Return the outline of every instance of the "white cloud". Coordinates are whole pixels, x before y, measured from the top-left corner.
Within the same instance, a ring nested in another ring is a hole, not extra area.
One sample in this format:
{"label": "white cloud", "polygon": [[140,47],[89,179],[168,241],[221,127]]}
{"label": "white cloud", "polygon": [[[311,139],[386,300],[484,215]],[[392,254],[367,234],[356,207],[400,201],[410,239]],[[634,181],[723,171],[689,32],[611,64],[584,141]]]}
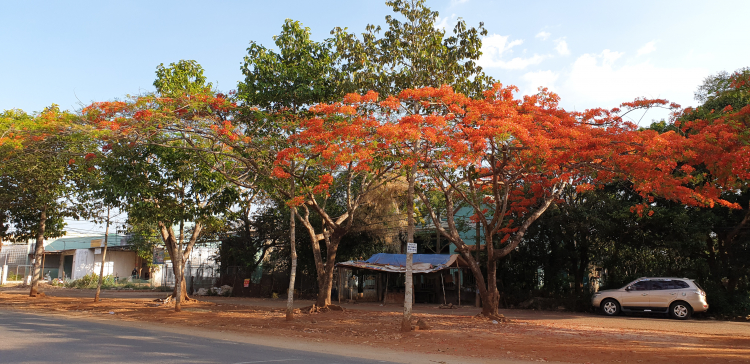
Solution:
{"label": "white cloud", "polygon": [[539,64],[547,57],[535,54],[534,56],[527,58],[516,57],[509,60],[505,60],[506,56],[513,53],[513,47],[523,44],[523,40],[517,40],[509,41],[509,36],[503,36],[495,34],[487,37],[482,40],[482,55],[477,62],[481,67],[488,68],[519,69],[523,69],[530,65]]}
{"label": "white cloud", "polygon": [[434,24],[434,28],[440,30],[444,30],[449,26],[448,22],[454,19],[456,19],[456,14],[451,14],[451,16],[447,17],[442,17],[438,16],[435,23]]}
{"label": "white cloud", "polygon": [[539,38],[540,38],[543,40],[547,40],[551,35],[551,33],[545,31],[541,31],[534,37]]}
{"label": "white cloud", "polygon": [[522,76],[523,80],[527,82],[526,94],[530,94],[535,92],[540,87],[546,87],[549,89],[554,91],[556,88],[555,83],[561,74],[557,73],[550,70],[545,71],[528,72]]}
{"label": "white cloud", "polygon": [[556,41],[557,44],[555,48],[559,55],[564,55],[562,56],[570,55],[570,51],[568,48],[566,41],[562,39],[560,39]]}
{"label": "white cloud", "polygon": [[690,103],[692,99],[692,93],[696,86],[700,84],[707,71],[699,68],[670,68],[657,66],[647,61],[639,63],[619,64],[624,53],[606,50],[599,54],[585,54],[577,58],[572,65],[570,73],[563,83],[561,89],[561,95],[569,95],[561,100],[565,105],[575,105],[578,110],[586,108],[599,107],[612,108],[623,102],[631,101],[637,97],[658,98],[664,98],[679,103]]}
{"label": "white cloud", "polygon": [[[625,54],[622,52],[617,52],[606,49],[599,55],[595,55],[601,57],[603,66],[611,68],[615,61]],[[579,60],[584,59],[583,57],[579,57]],[[590,56],[592,55],[586,54],[583,56]]]}
{"label": "white cloud", "polygon": [[540,63],[547,57],[540,55],[535,54],[535,55],[529,58],[524,58],[518,57],[514,58],[509,61],[498,61],[493,64],[485,66],[489,68],[492,67],[498,67],[506,69],[510,69],[519,70],[524,69],[530,65],[535,65]]}
{"label": "white cloud", "polygon": [[653,41],[652,41],[647,43],[637,51],[637,56],[648,54],[656,50],[655,43],[657,42]]}

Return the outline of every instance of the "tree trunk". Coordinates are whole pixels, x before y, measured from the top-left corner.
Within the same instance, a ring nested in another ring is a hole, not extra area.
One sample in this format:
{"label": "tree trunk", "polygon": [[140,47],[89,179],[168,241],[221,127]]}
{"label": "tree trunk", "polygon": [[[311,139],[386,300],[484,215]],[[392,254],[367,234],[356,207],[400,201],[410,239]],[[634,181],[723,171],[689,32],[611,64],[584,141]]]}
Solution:
{"label": "tree trunk", "polygon": [[[184,247],[182,243],[177,242],[178,238],[174,236],[174,233],[171,227],[168,227],[166,223],[162,221],[158,221],[157,223],[164,242],[172,260],[173,264],[173,272],[175,276],[175,288],[171,297],[175,300],[176,311],[178,306],[178,301],[185,302],[189,299],[186,288],[186,282],[184,278],[184,264],[189,258],[191,252],[202,230],[202,224],[200,221],[196,222],[190,239]],[[179,237],[184,237],[182,232]]]}
{"label": "tree trunk", "polygon": [[[286,320],[291,322],[294,318],[294,309],[293,305],[294,301],[294,289],[296,277],[297,263],[297,257],[295,237],[295,232],[296,224],[295,220],[296,208],[292,206],[290,216],[290,245],[291,267],[288,292],[287,297]],[[292,182],[292,189],[294,192],[294,182]],[[294,196],[293,192],[292,196]]]}
{"label": "tree trunk", "polygon": [[183,279],[179,286],[181,290],[178,292],[177,276],[181,277],[181,274],[176,263],[176,256],[180,254],[177,247],[172,244],[166,243],[165,245],[168,251],[173,264],[172,265],[173,274],[175,277],[175,285],[172,292],[171,297],[172,299],[176,299],[180,293],[183,302],[189,299],[186,289],[186,284]]}
{"label": "tree trunk", "polygon": [[30,291],[30,296],[35,297],[40,293],[38,288],[41,275],[41,261],[44,251],[44,237],[46,229],[47,211],[47,206],[44,206],[40,213],[40,219],[38,228],[34,253],[34,259],[32,273],[32,279]]}
{"label": "tree trunk", "polygon": [[585,278],[589,264],[588,251],[588,245],[583,243],[579,245],[579,254],[578,265],[575,274],[575,292],[578,296],[583,294],[583,279]]}
{"label": "tree trunk", "polygon": [[[486,295],[482,295],[483,308],[482,313],[486,316],[492,316],[498,314],[499,301],[500,297],[497,287],[496,268],[498,260],[510,254],[519,245],[528,229],[549,207],[560,194],[566,185],[566,183],[557,184],[557,189],[550,197],[546,198],[542,205],[527,217],[515,233],[511,241],[505,246],[496,252],[494,248],[493,237],[495,230],[485,231],[485,242],[487,253],[488,264],[487,277],[487,291]],[[486,229],[491,228],[487,225]],[[490,307],[485,306],[490,305]]]}
{"label": "tree trunk", "polygon": [[411,331],[411,320],[413,300],[413,276],[412,272],[413,254],[408,251],[408,246],[414,242],[414,231],[415,227],[414,216],[414,192],[415,176],[417,168],[416,162],[412,167],[409,173],[408,180],[407,207],[407,242],[406,265],[405,290],[404,308],[400,331],[405,332]]}
{"label": "tree trunk", "polygon": [[707,259],[710,274],[712,279],[717,285],[721,286],[722,282],[721,281],[722,276],[718,261],[716,249],[716,245],[714,239],[708,233],[705,238],[706,246],[706,251],[708,252]]}
{"label": "tree trunk", "polygon": [[[437,254],[441,254],[442,249],[441,242],[441,236],[440,232],[436,230],[436,248],[435,253]],[[436,212],[437,218],[438,216],[437,223],[438,224],[440,224],[440,214]]]}
{"label": "tree trunk", "polygon": [[[286,321],[292,321],[294,318],[294,290],[296,278],[297,263],[296,240],[296,207],[291,205],[290,212],[290,254],[291,262],[289,284],[287,296]],[[291,199],[294,200],[295,194],[295,181],[293,176],[291,182]],[[291,168],[294,172],[294,161],[291,161]]]}
{"label": "tree trunk", "polygon": [[323,285],[319,287],[318,293],[316,301],[316,306],[321,307],[325,307],[331,304],[331,297],[333,277],[332,271],[325,273],[325,278],[322,283]]}
{"label": "tree trunk", "polygon": [[[475,248],[476,246],[475,255],[475,261],[477,265],[480,260],[481,235],[480,223],[478,220],[476,223],[476,235]],[[475,306],[480,308],[481,304],[481,296],[479,288],[479,280],[476,280],[477,286],[475,292]],[[476,273],[472,268],[472,272],[475,277],[482,277],[481,270],[480,268]]]}
{"label": "tree trunk", "polygon": [[[482,314],[487,317],[498,315],[499,299],[499,292],[497,288],[497,260],[492,259],[488,259],[487,268],[487,289],[484,295],[479,294],[482,296]],[[488,243],[487,242],[489,248],[489,241]]]}
{"label": "tree trunk", "polygon": [[318,283],[319,281],[318,293],[316,301],[316,305],[319,307],[325,307],[331,304],[331,295],[333,283],[333,279],[335,270],[335,261],[337,250],[341,237],[337,236],[330,237],[330,242],[326,253],[326,261],[323,267],[322,274],[319,274]]}
{"label": "tree trunk", "polygon": [[[187,290],[186,281],[183,277],[180,282],[179,289],[180,287],[179,293],[178,290],[178,286],[176,282],[172,294],[172,299],[176,299],[178,297],[178,293],[183,303],[191,299],[187,293]],[[179,274],[173,264],[173,273],[176,277]]]}
{"label": "tree trunk", "polygon": [[323,236],[327,246],[325,263],[323,259],[320,247],[320,236],[316,234],[314,228],[309,220],[309,211],[307,207],[303,206],[305,212],[304,216],[297,214],[310,236],[317,276],[318,288],[318,292],[316,300],[316,306],[321,307],[325,307],[331,304],[331,295],[334,271],[335,271],[335,260],[339,243],[343,234],[336,232],[330,238],[325,231]]}
{"label": "tree trunk", "polygon": [[173,259],[173,267],[175,274],[175,289],[174,298],[175,304],[174,308],[175,312],[181,312],[182,295],[185,291],[183,285],[184,281],[183,277],[182,262],[181,246],[182,244],[178,242],[178,253]]}
{"label": "tree trunk", "polygon": [[577,295],[581,295],[583,291],[583,274],[580,268],[580,261],[579,264],[575,269],[574,276],[574,293]]}
{"label": "tree trunk", "polygon": [[105,231],[104,246],[103,246],[101,262],[100,273],[94,300],[94,302],[98,302],[100,297],[100,293],[103,280],[104,273],[105,261],[107,251],[108,243],[108,236],[110,221],[110,211],[108,207],[107,212],[107,217]]}
{"label": "tree trunk", "polygon": [[[178,274],[175,277],[175,283],[174,308],[175,312],[180,312],[183,299],[182,295],[186,293],[186,289],[184,273],[184,257],[182,253],[183,252],[184,234],[184,219],[180,219],[179,234],[176,244],[176,249],[177,253],[176,255],[177,261],[173,260],[173,266],[176,266]],[[181,191],[181,197],[184,198],[185,188],[183,184]]]}

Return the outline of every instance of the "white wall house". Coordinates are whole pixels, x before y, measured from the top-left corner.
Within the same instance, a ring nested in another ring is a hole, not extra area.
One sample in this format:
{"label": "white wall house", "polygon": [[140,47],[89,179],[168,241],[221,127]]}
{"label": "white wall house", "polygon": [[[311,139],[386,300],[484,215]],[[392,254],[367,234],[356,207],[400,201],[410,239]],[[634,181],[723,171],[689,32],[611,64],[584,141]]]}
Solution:
{"label": "white wall house", "polygon": [[[44,265],[43,270],[45,275],[49,274],[53,278],[60,278],[76,280],[92,273],[99,275],[101,270],[104,236],[85,236],[83,237],[61,238],[53,241],[45,247]],[[139,272],[139,277],[141,276],[143,261],[130,247],[127,241],[127,237],[110,234],[107,240],[108,248],[104,264],[104,274],[122,278],[129,278],[135,267]]]}

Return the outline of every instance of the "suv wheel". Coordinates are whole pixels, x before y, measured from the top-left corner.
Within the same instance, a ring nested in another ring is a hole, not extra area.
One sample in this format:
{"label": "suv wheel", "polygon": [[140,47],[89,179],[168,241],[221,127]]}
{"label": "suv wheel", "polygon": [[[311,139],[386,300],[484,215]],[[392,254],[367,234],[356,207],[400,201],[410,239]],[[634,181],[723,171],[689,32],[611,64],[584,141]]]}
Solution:
{"label": "suv wheel", "polygon": [[671,304],[669,310],[670,316],[675,319],[683,320],[687,319],[691,316],[692,310],[691,306],[683,301],[678,301]]}
{"label": "suv wheel", "polygon": [[604,315],[611,316],[615,316],[619,314],[621,310],[619,303],[616,300],[612,299],[605,299],[601,304],[601,309]]}

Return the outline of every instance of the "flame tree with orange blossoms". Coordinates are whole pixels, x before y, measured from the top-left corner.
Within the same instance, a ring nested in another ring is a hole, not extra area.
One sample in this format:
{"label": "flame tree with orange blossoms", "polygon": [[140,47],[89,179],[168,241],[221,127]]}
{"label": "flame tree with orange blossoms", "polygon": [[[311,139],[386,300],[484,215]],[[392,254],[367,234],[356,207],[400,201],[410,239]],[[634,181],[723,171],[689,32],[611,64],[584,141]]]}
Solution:
{"label": "flame tree with orange blossoms", "polygon": [[[368,108],[377,98],[377,94],[372,92],[363,96],[347,97],[344,103],[310,107],[313,118],[287,118],[276,126],[284,129],[267,135],[261,133],[274,123],[265,119],[264,123],[235,125],[232,121],[208,115],[180,119],[170,116],[169,107],[161,108],[162,98],[152,97],[141,98],[131,101],[126,111],[94,123],[110,128],[111,120],[118,120],[117,130],[131,130],[130,135],[139,142],[150,143],[154,136],[164,134],[187,143],[183,148],[202,152],[204,158],[226,158],[227,163],[213,167],[237,184],[246,187],[263,187],[268,196],[281,196],[291,207],[302,209],[296,216],[310,234],[318,278],[319,291],[316,306],[323,307],[330,306],[334,267],[338,247],[342,237],[351,231],[357,212],[373,193],[395,178],[391,151],[380,147],[376,142],[378,121]],[[335,188],[345,191],[343,200],[335,203],[344,207],[344,213],[333,215],[330,191]],[[311,214],[317,214],[323,221],[322,230],[311,223]],[[258,111],[257,117],[272,118],[277,116]],[[199,103],[190,108],[201,109],[205,106]],[[167,105],[175,101],[166,99]]]}
{"label": "flame tree with orange blossoms", "polygon": [[[426,112],[445,117],[448,124],[441,130],[442,147],[431,149],[422,161],[421,187],[418,192],[433,221],[439,221],[434,211],[433,203],[427,196],[427,191],[439,191],[447,208],[447,228],[435,223],[437,230],[457,247],[457,251],[469,262],[483,305],[483,315],[496,319],[499,296],[496,283],[497,260],[505,256],[521,242],[528,227],[554,203],[567,185],[587,180],[589,164],[596,163],[591,156],[582,155],[581,151],[595,144],[588,141],[591,136],[587,129],[594,129],[578,122],[574,116],[558,108],[556,95],[542,91],[537,95],[520,100],[513,99],[514,88],[497,86],[486,92],[484,100],[472,100],[453,93],[449,88],[420,93],[414,92],[408,96],[428,106]],[[459,208],[459,203],[470,207],[472,221],[479,223],[484,233],[484,246],[486,253],[486,278],[482,274],[479,262],[470,254],[470,247],[459,234],[457,219],[468,213]]]}
{"label": "flame tree with orange blossoms", "polygon": [[[694,206],[711,207],[716,203],[735,208],[739,207],[720,197],[717,189],[732,188],[731,178],[741,176],[740,172],[718,165],[711,173],[728,177],[708,185],[700,176],[690,173],[686,163],[711,163],[706,159],[734,160],[744,154],[740,149],[726,148],[709,150],[680,135],[641,130],[623,118],[631,111],[656,107],[666,107],[677,111],[678,106],[662,100],[637,100],[612,110],[592,110],[582,113],[571,113],[558,108],[558,96],[542,91],[537,95],[514,101],[510,89],[494,89],[484,100],[460,105],[466,111],[451,130],[451,140],[459,141],[446,150],[453,165],[433,163],[429,169],[430,181],[441,189],[448,200],[456,196],[473,207],[475,219],[483,226],[488,262],[487,293],[483,295],[484,315],[494,315],[499,297],[494,282],[495,260],[504,257],[519,245],[530,225],[556,201],[567,184],[581,191],[617,179],[626,179],[633,182],[633,187],[644,199],[644,203],[633,207],[634,212],[643,213],[654,195]],[[464,164],[466,155],[476,159],[474,163]],[[725,131],[727,135],[739,135],[739,129]]]}
{"label": "flame tree with orange blossoms", "polygon": [[[455,218],[460,209],[454,198],[461,198],[481,214],[487,213],[486,206],[508,208],[507,190],[505,200],[491,206],[492,195],[488,196],[489,189],[487,179],[492,174],[488,168],[482,169],[487,160],[488,147],[486,139],[512,140],[511,132],[518,131],[519,135],[528,137],[517,124],[533,119],[518,112],[518,104],[512,98],[511,89],[496,88],[488,92],[488,97],[494,95],[499,97],[476,101],[454,92],[450,87],[445,86],[439,89],[429,88],[402,91],[397,97],[390,97],[379,104],[383,121],[378,131],[381,147],[393,149],[402,164],[410,167],[422,186],[418,186],[417,193],[425,204],[440,234],[456,245],[464,258],[469,262],[484,301],[487,317],[496,314],[496,307],[492,310],[493,295],[497,296],[496,286],[492,283],[485,285],[479,263],[469,253],[468,248],[460,236]],[[440,191],[445,197],[445,205],[447,209],[448,228],[444,229],[435,213],[434,205],[427,196],[429,189]],[[504,124],[477,123],[470,125],[484,114],[494,113],[503,117]],[[484,229],[498,229],[503,226],[504,218],[489,222],[485,217]],[[488,262],[488,282],[495,282],[494,262],[498,259],[493,256]],[[500,180],[495,169],[495,187],[512,180],[521,178],[522,173]],[[554,192],[566,183],[546,184],[555,190],[545,201],[547,207],[554,197]],[[521,209],[523,205],[516,201],[514,208]],[[533,155],[534,151],[523,151],[528,155]],[[523,176],[531,181],[530,173]],[[495,196],[500,196],[501,191],[496,191]],[[494,216],[503,216],[503,212]],[[489,156],[492,161],[495,156]]]}
{"label": "flame tree with orange blossoms", "polygon": [[273,37],[278,53],[252,41],[241,69],[246,79],[238,84],[238,97],[242,102],[243,108],[239,118],[244,128],[244,136],[266,146],[267,154],[252,156],[264,170],[255,170],[251,173],[263,186],[264,194],[277,203],[285,203],[290,207],[289,238],[290,271],[287,298],[286,321],[294,320],[294,297],[297,267],[296,229],[298,190],[296,182],[300,164],[293,157],[288,160],[287,170],[290,178],[277,178],[271,170],[275,154],[287,148],[295,148],[294,141],[288,139],[288,134],[294,133],[299,121],[309,114],[308,107],[323,102],[330,102],[342,96],[343,87],[337,67],[338,54],[333,51],[330,40],[316,42],[311,39],[311,31],[299,22],[287,19],[282,27],[281,33]]}
{"label": "flame tree with orange blossoms", "polygon": [[[520,244],[526,231],[558,198],[565,187],[571,185],[582,191],[617,178],[630,177],[646,201],[653,194],[691,204],[729,204],[712,193],[708,187],[686,188],[685,184],[695,181],[692,176],[677,176],[671,173],[685,154],[685,139],[639,131],[634,125],[623,118],[629,111],[654,107],[677,107],[662,100],[640,100],[624,104],[622,109],[606,110],[591,110],[584,113],[572,113],[559,108],[557,95],[542,90],[539,94],[519,100],[513,98],[514,87],[503,88],[498,85],[486,92],[484,100],[473,100],[453,92],[450,88],[407,90],[380,103],[369,100],[370,107],[359,106],[359,110],[379,110],[376,114],[381,120],[378,130],[378,146],[383,149],[406,148],[405,152],[392,154],[402,156],[401,163],[419,166],[419,195],[435,222],[439,221],[426,192],[432,190],[442,193],[448,212],[448,228],[435,224],[441,234],[454,244],[465,259],[471,263],[471,269],[478,283],[486,317],[496,317],[499,297],[496,285],[496,261],[507,255]],[[469,253],[469,245],[464,242],[459,234],[456,219],[459,212],[457,201],[470,205],[474,213],[472,218],[482,225],[487,253],[487,278],[482,276],[479,264]],[[398,112],[402,105],[409,105],[405,110],[420,110],[419,114],[388,117]],[[420,150],[412,147],[417,139],[423,139]],[[335,142],[323,148],[337,148]],[[342,109],[339,104],[327,107]]]}
{"label": "flame tree with orange blossoms", "polygon": [[[217,134],[232,140],[239,140],[229,117],[236,106],[226,96],[213,92],[199,75],[199,66],[188,61],[181,61],[166,68],[162,66],[156,71],[159,77],[155,83],[159,94],[130,98],[125,101],[97,102],[81,110],[81,119],[100,132],[103,140],[102,159],[99,165],[118,199],[127,208],[131,223],[156,223],[163,241],[173,260],[173,268],[176,279],[175,290],[171,296],[175,302],[175,310],[179,311],[182,302],[188,299],[183,269],[184,263],[206,227],[211,224],[236,201],[237,193],[222,173],[223,169],[233,165],[228,156],[230,147],[202,136],[191,130],[201,130],[212,135]],[[194,83],[185,84],[187,79]],[[180,226],[176,233],[174,226]]]}
{"label": "flame tree with orange blossoms", "polygon": [[[707,78],[695,98],[704,102],[701,106],[684,110],[674,116],[672,123],[665,125],[662,133],[683,140],[683,149],[691,152],[684,153],[673,173],[679,177],[691,176],[691,184],[685,186],[702,193],[694,198],[691,205],[702,207],[715,201],[722,206],[710,213],[717,219],[705,240],[705,256],[714,284],[730,295],[725,301],[729,302],[742,296],[741,291],[747,292],[750,276],[748,233],[750,229],[750,203],[748,199],[750,192],[750,75],[750,69],[745,67],[731,74],[723,73]],[[689,191],[678,191],[689,196]]]}
{"label": "flame tree with orange blossoms", "polygon": [[[140,143],[196,151],[202,159],[213,161],[212,168],[234,183],[245,188],[264,188],[268,196],[281,196],[291,207],[300,207],[304,212],[297,217],[311,234],[320,284],[317,306],[324,307],[329,304],[336,253],[341,238],[350,230],[357,211],[367,195],[386,183],[382,179],[391,168],[387,163],[375,168],[372,162],[379,157],[377,146],[372,144],[372,120],[353,115],[354,106],[348,105],[312,108],[311,112],[319,114],[319,117],[296,122],[287,120],[279,125],[286,130],[267,135],[254,128],[265,129],[268,125],[246,125],[211,113],[220,108],[212,105],[222,100],[182,99],[178,100],[153,96],[135,98],[126,104],[116,104],[107,117],[94,116],[91,123],[124,133],[135,146]],[[326,209],[329,192],[334,183],[344,184],[347,195],[345,203],[347,212],[334,218]],[[310,220],[310,212],[321,215],[325,225],[324,231],[316,231]],[[163,138],[186,143],[180,147],[161,142]],[[323,141],[335,141],[330,148],[320,149]],[[325,257],[321,252],[320,240],[326,243]],[[235,110],[233,105],[219,105],[231,112]],[[292,191],[288,182],[293,180],[296,185]],[[259,117],[274,117],[258,111]],[[196,114],[177,110],[199,110]],[[184,105],[176,109],[173,104]],[[112,105],[104,103],[105,109]]]}
{"label": "flame tree with orange blossoms", "polygon": [[[390,150],[381,147],[377,142],[377,129],[380,123],[371,106],[377,99],[377,93],[371,92],[362,96],[351,94],[346,96],[343,103],[316,106],[309,109],[317,115],[302,121],[290,137],[296,147],[286,149],[277,154],[273,172],[274,177],[281,179],[291,178],[293,172],[300,195],[290,202],[301,209],[299,218],[311,238],[315,264],[318,278],[318,293],[316,306],[325,307],[331,304],[331,294],[337,251],[342,237],[352,230],[357,213],[372,194],[377,193],[383,186],[397,177],[393,172],[395,164]],[[334,202],[330,200],[330,191],[336,188],[346,191],[338,204],[343,206],[344,212],[335,217],[329,209]],[[323,229],[316,229],[310,220],[311,212],[320,216],[323,222]],[[293,160],[298,160],[297,171],[292,171],[290,167]],[[320,241],[325,243],[325,253],[321,248]]]}
{"label": "flame tree with orange blossoms", "polygon": [[[431,103],[420,99],[419,95],[437,91],[431,87],[419,90],[408,90],[403,92],[397,97],[389,97],[378,104],[381,124],[378,130],[378,146],[391,151],[397,162],[398,167],[406,178],[408,187],[405,202],[407,209],[407,244],[414,244],[415,220],[414,216],[415,200],[415,186],[420,166],[433,149],[442,147],[448,141],[442,133],[442,129],[447,125],[446,116],[430,113]],[[404,312],[401,323],[401,331],[410,331],[413,293],[412,253],[406,253],[406,260]],[[442,88],[436,92],[448,91],[448,88]]]}
{"label": "flame tree with orange blossoms", "polygon": [[[359,38],[345,29],[336,28],[332,31],[337,49],[347,61],[341,67],[357,91],[376,90],[384,96],[399,94],[402,90],[432,86],[439,87],[443,84],[449,84],[473,97],[477,96],[494,82],[476,62],[482,55],[482,37],[488,34],[481,21],[477,27],[469,27],[460,17],[450,33],[437,25],[439,13],[425,6],[426,0],[395,0],[385,2],[396,13],[386,17],[387,27],[380,36],[381,27],[369,24]],[[399,168],[407,181],[407,225],[406,238],[408,245],[414,242],[415,218],[413,213],[414,185],[417,164],[406,162],[412,159],[401,153],[396,153],[402,156]],[[412,253],[406,251],[406,287],[402,331],[411,330],[411,310],[413,293],[412,276]],[[411,148],[413,154],[421,143],[417,139],[402,139],[402,146]],[[403,115],[416,114],[419,110],[404,110],[405,105],[394,105],[393,114]]]}
{"label": "flame tree with orange blossoms", "polygon": [[[251,42],[242,70],[246,78],[244,83],[240,83],[238,98],[245,103],[234,128],[228,128],[218,123],[209,131],[206,125],[190,126],[181,130],[200,138],[219,141],[218,145],[231,145],[231,152],[212,150],[208,153],[230,153],[236,162],[224,170],[233,181],[242,185],[248,183],[255,185],[255,176],[264,179],[267,174],[266,163],[283,143],[285,132],[279,133],[274,124],[286,114],[294,114],[317,102],[330,102],[345,89],[368,89],[374,86],[383,89],[435,84],[448,81],[461,84],[473,91],[481,90],[489,79],[474,62],[481,54],[481,34],[487,34],[481,24],[478,29],[467,27],[463,20],[457,23],[451,36],[446,37],[446,32],[434,27],[438,14],[425,7],[423,0],[387,2],[389,6],[406,18],[404,22],[388,16],[389,29],[379,41],[373,38],[374,27],[368,26],[363,44],[340,29],[334,29],[335,52],[329,39],[319,44],[309,40],[309,29],[303,29],[298,22],[287,20],[280,35],[273,38],[281,52],[277,54]],[[283,183],[269,183],[264,186],[273,191],[279,191]],[[258,118],[248,111],[250,106],[259,106]],[[235,131],[228,134],[219,134],[230,129]],[[425,51],[432,55],[428,59],[424,57]],[[263,136],[262,131],[270,131],[270,135]],[[241,139],[229,140],[238,134]],[[272,196],[283,195],[272,192]]]}
{"label": "flame tree with orange blossoms", "polygon": [[[357,193],[367,193],[389,179],[388,171],[405,166],[416,166],[420,184],[417,191],[435,221],[434,209],[424,194],[435,190],[443,196],[449,212],[447,229],[435,226],[472,265],[472,271],[479,282],[487,317],[496,315],[498,297],[494,264],[520,244],[528,227],[552,204],[558,202],[560,193],[567,185],[583,191],[616,179],[629,179],[645,201],[632,209],[637,213],[646,213],[653,195],[695,206],[709,207],[718,204],[732,208],[740,207],[720,195],[745,184],[747,168],[746,110],[722,109],[722,117],[707,121],[675,122],[681,129],[665,133],[641,130],[623,119],[630,111],[656,107],[678,108],[662,100],[637,100],[612,110],[595,109],[580,113],[566,111],[559,107],[557,95],[542,90],[539,94],[518,100],[513,97],[514,88],[495,86],[481,100],[473,100],[453,92],[450,88],[407,90],[378,102],[376,94],[348,95],[342,103],[320,105],[310,109],[316,116],[305,119],[286,133],[295,146],[276,153],[272,177],[283,181],[293,176],[301,181],[298,187],[302,193],[291,201],[291,205],[322,215],[325,227],[322,231],[308,230],[315,242],[324,241],[327,245],[325,263],[319,246],[315,256],[320,280],[319,306],[330,304],[330,284],[337,240],[351,228],[349,221],[360,207]],[[233,125],[230,119],[217,116],[190,118],[176,122],[159,116],[160,108],[146,107],[125,123],[117,123],[117,129],[147,120],[152,132],[165,132],[187,140],[205,138],[211,141],[208,155],[228,157],[255,171],[262,171],[251,153],[260,153],[263,137]],[[472,207],[474,220],[481,224],[485,233],[488,273],[486,280],[455,227],[460,202]],[[334,219],[324,210],[327,193],[334,183],[345,183],[347,212]],[[186,148],[207,149],[188,142]],[[199,115],[206,105],[193,108]],[[693,166],[709,169],[709,173],[703,173]],[[429,147],[408,149],[409,144]],[[293,171],[292,161],[301,163]],[[137,134],[150,129],[139,127]],[[147,102],[172,102],[153,99]],[[745,84],[737,82],[740,92]]]}

